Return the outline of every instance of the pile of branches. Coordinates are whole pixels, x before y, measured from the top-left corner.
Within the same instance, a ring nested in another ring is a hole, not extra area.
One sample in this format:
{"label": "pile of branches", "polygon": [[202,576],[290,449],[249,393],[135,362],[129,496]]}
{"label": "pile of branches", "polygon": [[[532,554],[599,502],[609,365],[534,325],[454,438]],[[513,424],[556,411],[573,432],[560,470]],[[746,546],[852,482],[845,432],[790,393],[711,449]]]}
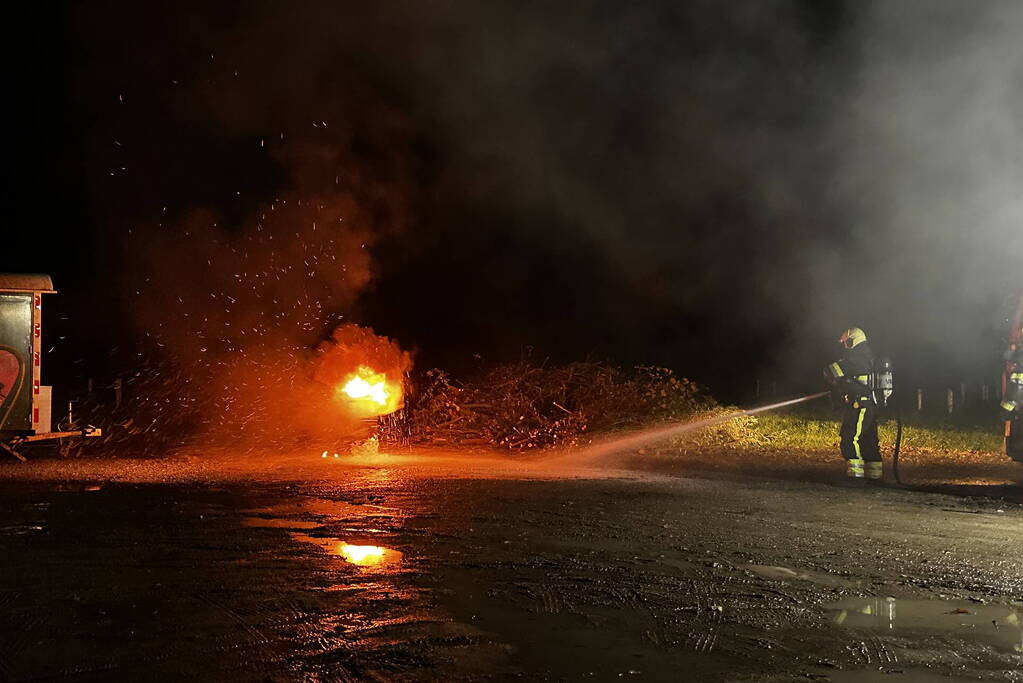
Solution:
{"label": "pile of branches", "polygon": [[675,376],[670,369],[642,366],[627,370],[601,363],[583,362],[557,366],[538,365],[523,361],[491,368],[470,381],[460,382],[441,370],[429,370],[411,393],[403,410],[381,421],[380,436],[391,443],[421,443],[469,445],[523,449],[575,445],[589,441],[595,435],[665,420],[681,419],[717,406],[693,381]]}

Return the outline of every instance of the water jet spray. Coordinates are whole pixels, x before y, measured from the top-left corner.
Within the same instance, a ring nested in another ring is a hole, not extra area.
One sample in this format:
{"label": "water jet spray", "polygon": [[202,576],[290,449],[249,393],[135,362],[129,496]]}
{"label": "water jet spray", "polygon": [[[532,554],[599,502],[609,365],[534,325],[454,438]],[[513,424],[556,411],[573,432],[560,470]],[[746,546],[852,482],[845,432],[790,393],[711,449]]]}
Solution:
{"label": "water jet spray", "polygon": [[582,452],[590,457],[595,457],[621,451],[640,447],[679,436],[686,433],[739,418],[808,402],[829,395],[828,390],[771,404],[679,424],[662,425],[624,436],[603,443],[591,445]]}
{"label": "water jet spray", "polygon": [[[830,395],[831,391],[823,391],[804,396],[730,413],[679,424],[662,425],[589,446],[580,453],[576,453],[573,457],[583,456],[594,458],[622,451],[635,449],[682,435],[689,432],[727,422],[734,419],[758,414],[805,403]],[[889,377],[880,395],[884,397],[883,406],[892,409],[896,424],[896,438],[892,455],[894,477],[898,484],[902,485],[898,467],[898,461],[903,432],[903,422],[897,399],[890,376],[890,362],[887,367]]]}

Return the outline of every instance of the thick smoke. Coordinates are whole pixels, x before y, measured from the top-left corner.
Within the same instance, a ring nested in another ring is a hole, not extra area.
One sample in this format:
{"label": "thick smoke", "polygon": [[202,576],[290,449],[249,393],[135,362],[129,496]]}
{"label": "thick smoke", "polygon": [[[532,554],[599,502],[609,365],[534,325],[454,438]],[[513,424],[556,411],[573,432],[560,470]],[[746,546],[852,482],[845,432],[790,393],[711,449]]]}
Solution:
{"label": "thick smoke", "polygon": [[982,372],[997,365],[997,340],[1007,329],[992,330],[1007,299],[1023,291],[1023,33],[1023,5],[1017,2],[875,2],[855,29],[862,64],[835,114],[831,137],[836,169],[827,199],[847,217],[851,237],[835,250],[831,267],[815,271],[816,309],[829,312],[820,320],[837,328],[846,309],[850,320],[874,329],[924,377],[946,381],[988,379]]}
{"label": "thick smoke", "polygon": [[801,253],[806,246],[842,233],[816,204],[835,161],[820,146],[848,70],[843,23],[853,20],[839,5],[777,1],[770,2],[529,3],[459,4],[439,20],[444,40],[425,51],[423,77],[434,95],[429,101],[445,127],[446,189],[459,194],[454,212],[461,222],[482,222],[487,238],[461,230],[451,242],[469,255],[450,258],[456,267],[484,258],[494,279],[480,283],[501,321],[472,310],[476,329],[463,320],[443,318],[451,327],[482,337],[478,328],[501,324],[505,340],[536,345],[564,358],[593,352],[623,360],[670,364],[708,380],[733,375],[737,363],[764,356],[809,305],[805,291],[811,263]]}
{"label": "thick smoke", "polygon": [[801,376],[835,351],[837,333],[851,324],[867,328],[880,351],[895,355],[907,378],[937,382],[981,381],[996,364],[998,335],[991,330],[1006,299],[1023,288],[1023,136],[1023,8],[1016,2],[778,3],[590,3],[541,12],[528,5],[466,9],[450,17],[455,50],[476,54],[466,70],[440,75],[442,119],[452,126],[452,153],[466,170],[465,202],[498,201],[517,221],[517,238],[570,262],[580,250],[598,265],[579,288],[567,277],[554,280],[563,315],[577,307],[587,312],[573,329],[573,345],[680,364],[687,373],[714,365],[711,376],[749,377],[747,362],[773,352],[777,367],[772,377]]}
{"label": "thick smoke", "polygon": [[[168,29],[167,17],[147,10],[131,18],[137,29],[110,38],[96,73],[114,73],[129,54],[159,55],[132,65],[127,83],[89,84],[118,110],[102,143],[118,198],[132,196],[116,224],[130,223],[151,256],[138,260],[142,329],[181,357],[205,362],[255,346],[298,353],[315,345],[342,316],[356,311],[444,361],[454,354],[513,352],[530,344],[563,359],[599,354],[627,362],[663,363],[738,395],[749,391],[759,370],[765,378],[798,377],[830,355],[839,329],[858,323],[906,369],[953,375],[977,369],[993,351],[989,328],[1006,291],[1018,286],[1021,254],[1020,5],[1012,2],[843,2],[837,1],[485,3],[454,1],[409,3],[243,3],[187,13],[192,19]],[[151,217],[169,207],[160,227]]]}

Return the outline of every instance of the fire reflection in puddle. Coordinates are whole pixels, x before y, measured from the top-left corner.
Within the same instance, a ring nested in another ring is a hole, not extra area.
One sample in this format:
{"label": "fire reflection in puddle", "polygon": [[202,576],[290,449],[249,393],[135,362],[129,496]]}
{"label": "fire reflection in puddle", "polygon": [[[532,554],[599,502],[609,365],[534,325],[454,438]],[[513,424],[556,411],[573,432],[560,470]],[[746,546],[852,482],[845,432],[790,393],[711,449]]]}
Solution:
{"label": "fire reflection in puddle", "polygon": [[319,546],[328,553],[341,557],[348,563],[362,567],[395,566],[400,563],[403,555],[400,551],[380,546],[370,545],[353,545],[334,538],[319,537],[299,532],[290,532],[289,534],[294,540]]}
{"label": "fire reflection in puddle", "polygon": [[[346,536],[358,538],[371,538],[378,534],[388,534],[390,529],[401,524],[403,516],[400,510],[366,502],[348,502],[314,498],[281,502],[272,506],[245,510],[250,516],[243,518],[243,524],[250,527],[282,529],[294,540],[316,546],[354,566],[393,569],[401,563],[403,554],[391,548],[341,540]],[[320,534],[341,532],[345,535],[340,538]]]}
{"label": "fire reflection in puddle", "polygon": [[379,546],[360,546],[341,543],[338,548],[340,554],[350,562],[357,565],[364,566],[370,566],[384,563],[386,552],[395,552]]}

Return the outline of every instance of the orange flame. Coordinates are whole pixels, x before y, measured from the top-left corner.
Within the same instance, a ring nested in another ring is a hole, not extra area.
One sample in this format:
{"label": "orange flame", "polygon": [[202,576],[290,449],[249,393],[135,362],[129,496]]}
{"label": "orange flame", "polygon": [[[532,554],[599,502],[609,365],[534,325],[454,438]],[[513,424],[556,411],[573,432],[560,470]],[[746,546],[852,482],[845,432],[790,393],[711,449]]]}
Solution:
{"label": "orange flame", "polygon": [[376,372],[368,366],[362,365],[336,387],[336,394],[350,405],[354,412],[365,417],[389,414],[401,408],[402,388],[400,383],[389,381],[385,374]]}
{"label": "orange flame", "polygon": [[405,378],[412,365],[411,357],[389,338],[377,335],[370,329],[351,324],[346,324],[335,328],[330,337],[317,347],[313,378],[327,389],[327,393],[342,414],[334,414],[335,418],[365,419],[392,413],[402,408]]}

